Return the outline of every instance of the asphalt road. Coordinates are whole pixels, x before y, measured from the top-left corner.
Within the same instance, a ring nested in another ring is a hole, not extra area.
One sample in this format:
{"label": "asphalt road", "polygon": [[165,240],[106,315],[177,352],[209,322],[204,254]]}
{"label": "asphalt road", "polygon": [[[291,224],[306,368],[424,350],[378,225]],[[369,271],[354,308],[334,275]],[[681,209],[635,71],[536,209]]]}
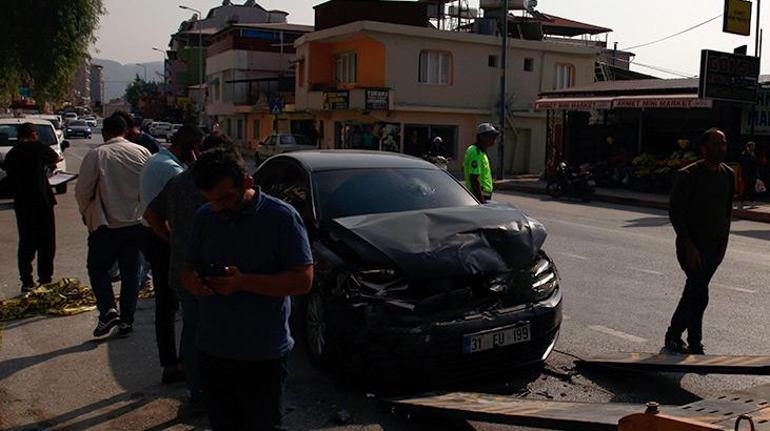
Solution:
{"label": "asphalt road", "polygon": [[[558,202],[525,195],[497,194],[496,200],[515,204],[545,224],[550,234],[545,246],[560,270],[565,307],[565,320],[556,353],[547,361],[550,370],[574,370],[573,357],[621,351],[659,351],[668,321],[678,300],[684,280],[674,257],[674,235],[664,212],[596,203]],[[186,417],[179,404],[184,398],[184,387],[161,387],[153,327],[153,301],[141,301],[135,335],[128,340],[90,341],[96,314],[89,313],[63,318],[36,318],[6,323],[0,333],[0,429],[35,426],[48,429],[189,429],[202,424]],[[769,354],[770,338],[764,335],[770,319],[766,313],[770,300],[766,287],[770,265],[770,225],[742,221],[734,222],[729,251],[712,285],[711,301],[706,318],[704,343],[709,354]],[[670,404],[683,404],[704,397],[714,397],[731,390],[769,382],[768,378],[752,377],[584,372],[569,382],[538,371],[514,370],[504,377],[454,389],[473,390],[545,399],[609,402],[644,402],[652,400]],[[435,429],[509,430],[515,428],[484,424],[444,424],[408,423],[388,415],[366,391],[309,367],[301,347],[292,354],[292,373],[288,390],[288,422],[291,429],[398,430]],[[78,217],[72,191],[59,198],[57,275],[86,278],[84,265],[86,232]],[[0,249],[0,261],[5,269],[0,275],[0,297],[14,296],[18,289],[15,259],[16,236],[14,215],[6,204],[0,212],[0,238],[7,246]],[[66,155],[70,170],[76,170],[85,152],[99,141],[77,141]],[[338,425],[333,416],[342,409],[350,413],[350,424]]]}

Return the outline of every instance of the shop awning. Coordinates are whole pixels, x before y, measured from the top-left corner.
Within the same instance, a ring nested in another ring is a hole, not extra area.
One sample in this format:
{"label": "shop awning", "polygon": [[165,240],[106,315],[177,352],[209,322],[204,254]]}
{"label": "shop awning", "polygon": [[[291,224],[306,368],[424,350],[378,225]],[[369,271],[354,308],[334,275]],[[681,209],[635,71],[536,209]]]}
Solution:
{"label": "shop awning", "polygon": [[714,105],[712,100],[698,98],[698,94],[683,94],[681,95],[655,95],[633,96],[597,97],[543,98],[536,100],[534,106],[536,111],[556,110],[577,111],[587,111],[603,109],[640,109],[644,108],[657,109],[681,109],[710,108]]}
{"label": "shop awning", "polygon": [[585,111],[604,109],[611,109],[613,99],[606,97],[602,98],[596,97],[578,97],[574,98],[543,98],[535,101],[535,111],[556,110]]}

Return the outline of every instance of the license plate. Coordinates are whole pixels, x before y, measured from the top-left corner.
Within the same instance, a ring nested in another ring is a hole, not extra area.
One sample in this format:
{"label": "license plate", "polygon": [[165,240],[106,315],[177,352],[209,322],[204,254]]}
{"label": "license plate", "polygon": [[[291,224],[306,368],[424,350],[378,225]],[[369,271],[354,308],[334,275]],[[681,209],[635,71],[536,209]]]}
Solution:
{"label": "license plate", "polygon": [[473,353],[530,341],[531,339],[531,326],[529,324],[507,327],[466,335],[464,336],[463,353]]}

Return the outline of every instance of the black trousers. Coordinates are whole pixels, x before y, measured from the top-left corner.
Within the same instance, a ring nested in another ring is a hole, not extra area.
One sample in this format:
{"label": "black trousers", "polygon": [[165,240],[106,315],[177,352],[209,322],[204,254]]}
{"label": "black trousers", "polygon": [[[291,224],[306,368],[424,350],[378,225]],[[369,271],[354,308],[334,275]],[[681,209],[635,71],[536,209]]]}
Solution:
{"label": "black trousers", "polygon": [[18,268],[22,285],[29,286],[33,284],[33,271],[32,262],[37,254],[37,267],[38,283],[43,284],[52,282],[56,244],[55,221],[53,206],[29,206],[16,203],[15,210],[19,239],[17,258],[18,258]]}
{"label": "black trousers", "polygon": [[283,399],[285,384],[288,374],[288,357],[273,360],[259,361],[246,361],[221,358],[199,351],[199,364],[201,383],[210,423],[214,431],[272,431],[283,430]]}
{"label": "black trousers", "polygon": [[687,260],[686,249],[681,240],[677,238],[677,258],[681,267],[685,272],[687,279],[682,296],[673,316],[666,337],[679,338],[686,330],[688,334],[688,344],[693,345],[698,345],[702,343],[703,319],[709,300],[709,283],[722,261],[725,253],[726,243],[721,243],[699,248],[701,259],[700,269],[690,268]]}
{"label": "black trousers", "polygon": [[149,261],[152,274],[152,281],[155,294],[155,324],[156,338],[161,366],[165,367],[177,365],[180,361],[177,349],[175,327],[176,313],[179,306],[179,300],[177,292],[169,286],[169,271],[170,251],[169,244],[148,228],[144,228],[144,238],[142,251],[145,257]]}
{"label": "black trousers", "polygon": [[743,179],[744,187],[742,199],[744,201],[754,202],[756,199],[756,188],[755,190],[757,178],[758,177],[750,175],[743,175]]}

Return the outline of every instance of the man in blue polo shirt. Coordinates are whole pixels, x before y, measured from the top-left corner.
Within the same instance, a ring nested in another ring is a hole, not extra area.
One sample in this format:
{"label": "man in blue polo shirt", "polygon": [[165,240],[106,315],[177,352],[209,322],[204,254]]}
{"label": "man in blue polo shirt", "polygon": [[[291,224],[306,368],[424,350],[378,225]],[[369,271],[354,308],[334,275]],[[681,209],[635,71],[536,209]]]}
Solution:
{"label": "man in blue polo shirt", "polygon": [[301,217],[291,206],[254,188],[243,161],[237,153],[220,149],[213,149],[202,154],[193,167],[194,182],[209,203],[199,209],[194,219],[189,251],[182,277],[184,287],[199,298],[200,313],[197,342],[200,378],[210,422],[214,430],[281,430],[283,413],[282,404],[284,385],[288,375],[288,355],[294,343],[289,330],[290,296],[306,294],[311,289],[313,274],[313,261],[306,231]]}

